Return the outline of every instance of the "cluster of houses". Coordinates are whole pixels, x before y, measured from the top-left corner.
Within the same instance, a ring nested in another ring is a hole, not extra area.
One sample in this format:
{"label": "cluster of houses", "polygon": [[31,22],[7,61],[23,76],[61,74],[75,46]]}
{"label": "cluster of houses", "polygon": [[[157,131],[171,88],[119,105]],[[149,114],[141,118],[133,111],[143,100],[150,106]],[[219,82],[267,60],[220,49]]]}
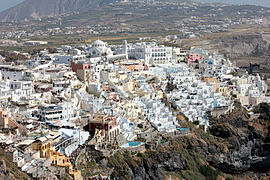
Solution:
{"label": "cluster of houses", "polygon": [[0,66],[0,127],[8,133],[0,134],[0,142],[13,157],[13,162],[25,172],[35,177],[45,177],[49,175],[44,172],[53,167],[64,167],[67,173],[75,179],[82,179],[81,171],[77,170],[73,161],[78,149],[88,144],[97,150],[104,151],[111,145],[115,145],[114,150],[120,147],[142,146],[144,143],[133,143],[138,139],[146,136],[155,138],[159,135],[176,135],[188,133],[188,128],[179,126],[181,119],[176,117],[180,112],[191,122],[197,122],[206,129],[209,125],[208,120],[208,111],[217,116],[232,111],[233,107],[233,101],[238,100],[245,106],[256,105],[267,100],[267,86],[259,75],[237,74],[237,67],[226,58],[200,49],[183,50],[178,48],[168,47],[152,42],[138,43],[134,44],[123,41],[123,45],[110,45],[100,40],[96,40],[90,45],[83,45],[74,47],[63,46],[53,53],[42,51],[35,57],[19,65],[14,65],[3,62]]}

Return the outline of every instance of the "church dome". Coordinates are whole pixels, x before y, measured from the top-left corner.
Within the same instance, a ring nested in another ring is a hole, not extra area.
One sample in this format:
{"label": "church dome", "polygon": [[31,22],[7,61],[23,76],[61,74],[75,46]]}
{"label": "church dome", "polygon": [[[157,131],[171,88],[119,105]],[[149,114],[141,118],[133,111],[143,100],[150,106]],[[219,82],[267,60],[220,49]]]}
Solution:
{"label": "church dome", "polygon": [[102,47],[106,46],[106,43],[101,40],[97,40],[93,42],[92,45],[94,47]]}

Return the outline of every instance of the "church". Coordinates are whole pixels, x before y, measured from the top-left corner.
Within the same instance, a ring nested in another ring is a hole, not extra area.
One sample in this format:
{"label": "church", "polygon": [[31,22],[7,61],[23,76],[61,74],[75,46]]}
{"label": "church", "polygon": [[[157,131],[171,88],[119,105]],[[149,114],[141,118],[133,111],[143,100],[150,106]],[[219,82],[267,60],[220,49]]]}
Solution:
{"label": "church", "polygon": [[117,49],[121,51],[119,52],[113,52],[110,47],[109,47],[107,43],[106,43],[101,40],[97,40],[93,42],[91,46],[88,50],[88,54],[90,57],[91,58],[105,57],[106,59],[110,61],[123,60],[128,59],[127,46],[127,41],[123,41],[123,43],[120,49]]}
{"label": "church", "polygon": [[88,51],[91,58],[97,57],[108,56],[113,56],[113,53],[110,47],[108,47],[107,43],[104,42],[100,40],[97,40],[93,42],[91,47],[90,47],[89,51]]}

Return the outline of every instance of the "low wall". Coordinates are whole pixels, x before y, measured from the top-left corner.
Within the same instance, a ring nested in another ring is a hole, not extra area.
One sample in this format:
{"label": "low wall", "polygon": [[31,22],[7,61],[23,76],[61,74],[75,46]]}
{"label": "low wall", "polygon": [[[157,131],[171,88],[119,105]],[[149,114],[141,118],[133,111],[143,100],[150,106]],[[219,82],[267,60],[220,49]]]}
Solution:
{"label": "low wall", "polygon": [[137,146],[124,148],[119,149],[120,152],[128,151],[135,152],[144,152],[145,150],[145,144],[143,143]]}

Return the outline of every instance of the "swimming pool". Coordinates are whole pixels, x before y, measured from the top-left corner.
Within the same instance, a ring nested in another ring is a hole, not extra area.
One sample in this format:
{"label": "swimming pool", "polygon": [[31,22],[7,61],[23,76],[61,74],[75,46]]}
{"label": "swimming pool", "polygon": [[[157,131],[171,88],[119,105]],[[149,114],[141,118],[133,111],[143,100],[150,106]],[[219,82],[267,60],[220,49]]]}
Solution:
{"label": "swimming pool", "polygon": [[181,130],[179,131],[187,130],[190,128],[181,128],[183,127],[177,129]]}
{"label": "swimming pool", "polygon": [[142,142],[130,141],[126,141],[128,142],[120,147],[122,148],[135,147],[140,145],[141,143]]}
{"label": "swimming pool", "polygon": [[140,145],[142,143],[140,142],[132,141],[128,141],[128,145],[133,147],[136,146]]}

